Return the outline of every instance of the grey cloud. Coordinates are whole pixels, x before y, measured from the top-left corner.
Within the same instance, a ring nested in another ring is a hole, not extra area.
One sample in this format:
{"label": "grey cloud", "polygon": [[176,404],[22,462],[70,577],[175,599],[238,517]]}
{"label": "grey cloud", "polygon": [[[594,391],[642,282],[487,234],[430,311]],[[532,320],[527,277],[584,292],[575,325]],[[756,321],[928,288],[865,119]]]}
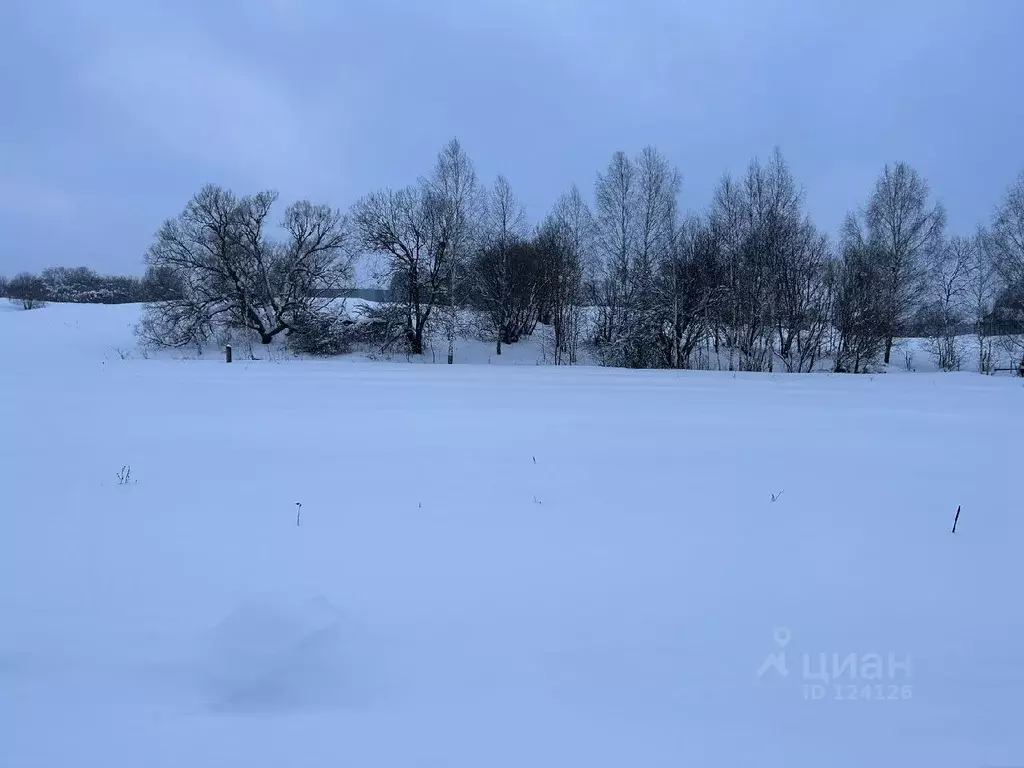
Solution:
{"label": "grey cloud", "polygon": [[1024,164],[1024,104],[1015,96],[1024,68],[1018,33],[1024,26],[1024,5],[1011,0],[945,1],[736,0],[702,3],[590,0],[443,0],[430,4],[384,0],[217,0],[174,3],[62,0],[41,6],[17,0],[1,12],[0,224],[9,239],[0,253],[0,273],[61,263],[137,272],[154,229],[208,180],[244,191],[274,187],[286,198],[308,197],[344,207],[377,186],[406,184],[430,168],[435,153],[449,137],[459,135],[484,177],[507,174],[535,222],[570,183],[588,189],[612,152],[655,144],[682,169],[684,207],[702,208],[719,176],[780,145],[807,190],[809,212],[829,230],[865,198],[882,164],[903,158],[920,169],[947,204],[953,230],[970,231]]}

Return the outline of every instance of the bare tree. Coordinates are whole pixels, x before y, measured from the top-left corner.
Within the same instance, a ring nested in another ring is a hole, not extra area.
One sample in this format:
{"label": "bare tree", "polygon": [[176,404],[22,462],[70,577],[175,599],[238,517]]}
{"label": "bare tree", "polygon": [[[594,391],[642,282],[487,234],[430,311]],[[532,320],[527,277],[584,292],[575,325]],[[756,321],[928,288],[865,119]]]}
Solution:
{"label": "bare tree", "polygon": [[536,251],[526,241],[526,221],[525,212],[505,176],[499,176],[488,196],[481,245],[473,267],[477,297],[496,346],[496,354],[501,355],[503,344],[515,343],[522,335],[532,332],[537,320],[541,275]]}
{"label": "bare tree", "polygon": [[721,262],[720,283],[722,298],[715,306],[715,353],[719,353],[721,344],[725,345],[728,355],[728,370],[735,370],[735,359],[742,314],[741,308],[743,279],[743,251],[746,220],[746,204],[742,189],[729,174],[722,177],[713,194],[709,215],[709,222],[721,251]]}
{"label": "bare tree", "polygon": [[0,297],[8,297],[9,284],[9,280],[4,276],[0,275]]}
{"label": "bare tree", "polygon": [[945,210],[940,203],[929,203],[930,191],[927,182],[908,164],[901,162],[893,166],[885,165],[868,203],[865,217],[873,254],[880,259],[881,272],[885,275],[882,319],[886,335],[884,362],[889,364],[895,336],[903,329],[915,308],[928,274],[930,261],[940,252],[946,219]]}
{"label": "bare tree", "polygon": [[[341,313],[332,309],[338,289],[352,282],[356,248],[355,237],[349,216],[323,205],[314,205],[307,201],[301,201],[287,207],[281,226],[287,235],[278,248],[279,257],[273,282],[278,314],[287,325],[291,346],[313,354],[337,354],[346,350],[345,329]],[[343,310],[343,300],[338,307]]]}
{"label": "bare tree", "polygon": [[482,195],[473,164],[457,139],[453,138],[439,153],[432,175],[420,183],[430,188],[433,197],[440,202],[446,222],[442,228],[448,233],[447,284],[447,302],[444,314],[444,325],[448,346],[448,364],[453,364],[458,324],[458,313],[462,302],[459,287],[463,281],[458,273],[466,268],[466,263],[475,246],[483,204]]}
{"label": "bare tree", "polygon": [[[667,329],[683,311],[677,304],[680,294],[678,279],[682,276],[678,268],[679,247],[678,199],[681,187],[681,175],[655,147],[647,146],[639,154],[634,162],[636,173],[636,253],[631,272],[629,322],[622,331],[618,346],[621,362],[630,367],[644,368],[668,365],[678,368],[679,360],[672,357],[678,351],[675,342],[667,344],[669,359],[665,360],[659,356],[655,342],[660,339],[663,351],[666,347],[664,336]],[[661,278],[668,278],[668,286]]]}
{"label": "bare tree", "polygon": [[23,272],[10,279],[7,285],[6,294],[13,303],[20,304],[26,311],[44,306],[45,284],[41,277],[27,272]]}
{"label": "bare tree", "polygon": [[[774,369],[776,332],[781,336],[788,364],[792,364],[792,348],[800,334],[798,323],[810,291],[800,294],[800,281],[815,259],[820,258],[821,242],[802,214],[803,192],[796,184],[780,152],[776,150],[766,165],[753,159],[741,183],[726,176],[716,189],[711,211],[711,219],[723,248],[726,298],[719,324],[729,350],[729,369],[735,368],[737,352],[739,369],[757,371]],[[792,316],[780,317],[779,306],[787,299]]]}
{"label": "bare tree", "polygon": [[829,276],[831,254],[827,236],[820,232],[808,219],[798,222],[791,222],[793,226],[788,230],[786,246],[775,261],[775,277],[774,314],[778,354],[788,372],[812,372],[823,353],[823,347],[831,327],[835,295]]}
{"label": "bare tree", "polygon": [[997,268],[986,245],[986,232],[982,229],[974,236],[973,259],[969,267],[966,294],[966,302],[969,312],[969,319],[973,325],[978,353],[978,372],[983,373],[992,373],[995,366],[995,361],[992,337],[994,330],[991,326],[991,320],[1001,283]]}
{"label": "bare tree", "polygon": [[1021,172],[994,213],[989,229],[984,239],[984,246],[1003,284],[1003,300],[999,304],[1001,324],[1012,330],[1001,335],[1002,346],[1024,366],[1024,172]]}
{"label": "bare tree", "polygon": [[961,328],[966,322],[968,297],[971,284],[972,272],[977,262],[976,239],[953,236],[934,255],[927,278],[928,291],[932,299],[925,308],[927,340],[929,352],[939,368],[947,371],[960,370],[963,363],[963,350],[959,337]]}
{"label": "bare tree", "polygon": [[861,373],[883,353],[886,345],[887,326],[884,319],[885,298],[883,290],[887,276],[882,271],[880,255],[873,253],[874,246],[864,234],[856,216],[850,214],[844,223],[841,242],[842,259],[832,264],[830,278],[835,296],[834,323],[837,335],[835,371]]}
{"label": "bare tree", "polygon": [[658,326],[654,337],[660,357],[659,367],[690,368],[695,350],[709,332],[715,304],[722,296],[721,280],[722,250],[716,229],[706,220],[692,215],[678,227],[671,253],[659,262],[656,284]]}
{"label": "bare tree", "polygon": [[678,223],[677,218],[678,199],[682,181],[679,171],[670,165],[669,161],[653,147],[648,146],[641,151],[635,162],[637,181],[637,269],[646,276],[653,276],[655,265],[669,256],[674,249]]}
{"label": "bare tree", "polygon": [[1024,170],[1018,176],[1015,182],[1006,192],[1003,200],[993,215],[986,242],[988,248],[1002,277],[1007,284],[1024,284]]}
{"label": "bare tree", "polygon": [[449,214],[445,200],[437,195],[428,185],[396,190],[385,190],[371,194],[356,204],[354,216],[362,245],[367,251],[387,256],[384,273],[405,316],[405,337],[409,352],[418,355],[423,353],[425,337],[435,309],[451,299],[448,292],[452,278],[450,238],[453,219]]}
{"label": "bare tree", "polygon": [[636,205],[637,185],[635,167],[626,154],[620,151],[615,153],[605,173],[598,175],[595,187],[595,244],[598,257],[596,274],[592,285],[594,290],[593,301],[597,315],[596,340],[599,350],[604,354],[618,339],[624,326],[629,322],[637,239]]}
{"label": "bare tree", "polygon": [[554,327],[553,358],[555,364],[576,364],[584,334],[583,309],[585,301],[584,293],[584,277],[592,265],[594,226],[592,214],[578,189],[574,186],[557,201],[553,211],[542,226],[536,239],[542,260],[542,292],[540,314]]}
{"label": "bare tree", "polygon": [[654,341],[664,326],[667,309],[658,304],[664,297],[658,278],[676,255],[677,207],[681,180],[678,172],[654,147],[645,147],[633,161],[620,152],[615,154],[606,172],[599,176],[595,191],[597,203],[596,236],[601,271],[596,282],[597,340],[602,361],[609,364],[638,368],[650,367],[660,364]]}
{"label": "bare tree", "polygon": [[278,196],[271,191],[240,198],[226,190],[209,184],[190,201],[179,217],[164,222],[147,254],[147,266],[166,275],[181,292],[174,297],[148,305],[139,330],[144,339],[160,345],[179,346],[204,341],[218,328],[246,329],[257,333],[262,344],[269,344],[279,334],[291,328],[298,314],[307,315],[330,302],[329,296],[351,275],[352,253],[347,219],[339,211],[301,201],[287,207],[281,224],[288,237],[281,242],[268,237],[270,211]]}
{"label": "bare tree", "polygon": [[148,267],[142,280],[141,290],[143,302],[156,302],[182,298],[184,294],[184,285],[174,270],[168,267]]}

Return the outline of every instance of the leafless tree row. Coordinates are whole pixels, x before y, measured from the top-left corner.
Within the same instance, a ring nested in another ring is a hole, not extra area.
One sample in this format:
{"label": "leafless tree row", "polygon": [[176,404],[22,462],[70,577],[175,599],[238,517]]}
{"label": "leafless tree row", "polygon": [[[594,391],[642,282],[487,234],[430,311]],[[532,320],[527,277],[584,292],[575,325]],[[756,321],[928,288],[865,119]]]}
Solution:
{"label": "leafless tree row", "polygon": [[118,275],[102,275],[87,267],[50,267],[38,274],[26,272],[19,273],[9,280],[0,276],[0,297],[5,297],[27,310],[42,306],[47,302],[108,304],[136,303],[156,300],[162,297],[150,274],[145,277]]}
{"label": "leafless tree row", "polygon": [[284,237],[271,237],[273,192],[240,198],[218,187],[205,187],[178,217],[163,224],[147,256],[149,285],[162,297],[151,304],[141,328],[147,339],[176,346],[212,337],[222,328],[244,329],[268,344],[280,334],[326,354],[345,346],[318,340],[348,332],[332,313],[331,292],[350,279],[355,254],[373,255],[392,301],[366,307],[360,328],[374,344],[416,355],[441,341],[453,363],[458,339],[470,330],[494,345],[496,355],[543,325],[552,361],[572,365],[591,353],[604,364],[637,368],[723,367],[731,370],[807,372],[824,367],[856,373],[890,361],[898,338],[925,334],[937,365],[950,371],[967,365],[964,335],[976,336],[980,371],[993,368],[995,344],[1024,357],[1024,326],[1024,172],[988,223],[969,236],[948,236],[945,211],[921,176],[904,162],[884,167],[862,208],[849,214],[837,238],[830,238],[807,216],[803,191],[780,152],[752,162],[740,177],[723,176],[705,210],[687,213],[680,206],[682,175],[652,146],[633,156],[617,151],[595,180],[592,199],[573,186],[533,228],[507,176],[481,183],[464,148],[454,139],[441,150],[431,172],[405,188],[371,191],[347,214],[303,201],[287,207],[280,222]]}
{"label": "leafless tree row", "polygon": [[1020,360],[1024,351],[1024,173],[1010,190],[989,226],[969,237],[947,236],[945,209],[932,198],[927,182],[905,163],[884,167],[863,209],[850,214],[835,245],[803,213],[804,195],[778,151],[765,163],[753,161],[742,178],[723,177],[705,214],[677,218],[678,173],[650,148],[632,161],[619,152],[596,183],[593,252],[596,256],[591,298],[595,318],[592,339],[605,363],[635,367],[688,367],[714,360],[730,370],[811,372],[826,362],[835,370],[858,372],[878,363],[889,363],[895,342],[902,336],[925,336],[937,366],[956,371],[965,365],[964,336],[973,333],[977,338],[979,371],[988,372],[994,364],[993,337]]}

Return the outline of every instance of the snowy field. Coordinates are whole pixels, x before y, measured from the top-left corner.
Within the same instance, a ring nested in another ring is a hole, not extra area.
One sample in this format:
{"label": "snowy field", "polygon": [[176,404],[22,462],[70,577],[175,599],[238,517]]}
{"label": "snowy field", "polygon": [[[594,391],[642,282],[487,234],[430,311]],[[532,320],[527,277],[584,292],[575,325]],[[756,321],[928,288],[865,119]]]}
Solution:
{"label": "snowy field", "polygon": [[1020,379],[963,373],[867,376],[644,372],[523,365],[386,365],[350,360],[289,362],[149,359],[114,352],[131,348],[135,307],[49,307],[31,313],[0,310],[0,395],[4,425],[0,489],[0,765],[12,768],[155,768],[649,766],[947,766],[1024,766],[1024,496],[1024,388]]}

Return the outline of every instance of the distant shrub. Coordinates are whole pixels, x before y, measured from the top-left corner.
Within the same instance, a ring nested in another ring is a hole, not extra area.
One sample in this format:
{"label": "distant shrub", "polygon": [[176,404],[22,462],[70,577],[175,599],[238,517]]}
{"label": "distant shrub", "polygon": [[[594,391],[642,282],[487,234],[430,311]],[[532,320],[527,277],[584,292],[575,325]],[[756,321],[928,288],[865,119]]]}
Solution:
{"label": "distant shrub", "polygon": [[351,350],[353,321],[335,311],[310,311],[297,313],[286,339],[288,346],[294,353],[315,356],[332,356],[344,354]]}
{"label": "distant shrub", "polygon": [[25,311],[45,306],[45,285],[40,277],[27,273],[22,273],[9,280],[6,292],[12,303],[21,305]]}
{"label": "distant shrub", "polygon": [[377,352],[382,353],[396,352],[409,353],[415,346],[415,333],[411,326],[408,310],[404,305],[397,303],[380,303],[373,305],[363,305],[357,311],[357,316],[350,332],[350,337],[353,344],[371,347]]}

